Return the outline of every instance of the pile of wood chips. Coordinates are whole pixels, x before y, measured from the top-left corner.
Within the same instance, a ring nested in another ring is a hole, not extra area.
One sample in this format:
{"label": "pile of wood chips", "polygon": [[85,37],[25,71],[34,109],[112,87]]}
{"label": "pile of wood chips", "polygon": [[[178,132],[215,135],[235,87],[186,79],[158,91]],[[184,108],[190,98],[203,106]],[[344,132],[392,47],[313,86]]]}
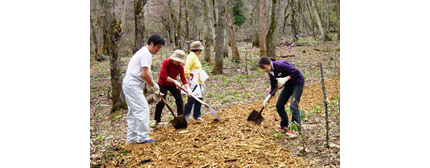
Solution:
{"label": "pile of wood chips", "polygon": [[[253,109],[260,110],[262,102],[257,102],[250,104],[244,104],[217,111],[222,120],[218,122],[213,122],[214,117],[210,114],[203,115],[204,122],[197,122],[191,119],[187,129],[181,130],[176,130],[170,125],[151,133],[151,137],[157,140],[157,143],[124,145],[120,149],[113,151],[116,156],[123,155],[120,157],[112,157],[112,159],[104,163],[103,167],[210,167],[307,167],[306,162],[300,157],[291,155],[287,148],[280,144],[273,135],[277,132],[276,128],[279,124],[280,119],[275,108],[276,99],[272,99],[268,108],[262,113],[265,119],[261,125],[257,125],[246,120],[248,116]],[[309,109],[317,105],[322,104],[323,99],[320,82],[309,86],[305,86],[304,92],[300,104],[300,108]],[[339,95],[339,78],[326,80],[326,87],[329,98]],[[275,116],[278,121],[275,121]]]}

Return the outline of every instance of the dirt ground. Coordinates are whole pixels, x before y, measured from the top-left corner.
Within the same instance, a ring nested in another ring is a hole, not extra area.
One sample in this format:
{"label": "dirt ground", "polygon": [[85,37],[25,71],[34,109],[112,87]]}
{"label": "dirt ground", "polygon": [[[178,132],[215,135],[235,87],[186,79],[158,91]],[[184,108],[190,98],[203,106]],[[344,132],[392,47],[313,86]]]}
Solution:
{"label": "dirt ground", "polygon": [[[91,144],[90,158],[92,167],[147,167],[151,166],[174,167],[256,167],[264,166],[277,167],[340,167],[340,131],[339,62],[339,44],[334,42],[293,47],[289,46],[279,46],[278,55],[287,57],[280,58],[294,63],[302,72],[306,78],[306,85],[300,106],[310,119],[302,124],[302,136],[291,138],[277,132],[275,128],[279,125],[279,119],[274,106],[275,101],[271,101],[268,109],[264,111],[263,115],[266,119],[260,126],[247,122],[246,117],[252,110],[261,108],[261,101],[267,93],[268,85],[268,75],[255,67],[258,50],[247,45],[240,45],[242,64],[231,63],[230,58],[225,58],[225,75],[212,75],[207,84],[208,91],[205,98],[217,111],[221,118],[221,122],[212,122],[212,117],[206,108],[202,107],[204,122],[195,122],[193,119],[186,130],[176,130],[166,122],[171,118],[166,108],[163,113],[163,125],[150,135],[159,141],[155,144],[133,145],[125,145],[126,117],[126,109],[109,115],[110,103],[108,96],[110,92],[109,66],[108,61],[100,62],[91,61]],[[323,73],[327,76],[326,85],[329,99],[330,149],[324,148],[325,138],[325,118],[322,102],[322,95],[318,65],[321,61],[325,68]],[[167,51],[154,60],[154,65],[158,65],[170,52]],[[245,72],[244,59],[245,52],[248,56],[248,76]],[[129,55],[121,60],[124,69],[130,59]],[[210,64],[203,63],[206,70],[210,72]],[[154,72],[158,71],[157,66],[154,66]],[[173,102],[172,98],[168,97],[169,102]],[[151,116],[154,112],[152,105]],[[159,77],[155,72],[154,76]]]}

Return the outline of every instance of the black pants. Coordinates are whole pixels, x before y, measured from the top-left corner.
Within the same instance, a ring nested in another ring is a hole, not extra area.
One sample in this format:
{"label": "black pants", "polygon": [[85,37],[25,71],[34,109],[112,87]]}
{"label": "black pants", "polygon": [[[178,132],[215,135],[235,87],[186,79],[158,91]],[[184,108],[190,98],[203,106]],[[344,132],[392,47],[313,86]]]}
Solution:
{"label": "black pants", "polygon": [[[176,105],[177,107],[177,116],[182,115],[184,110],[184,106],[183,101],[180,90],[173,85],[174,86],[165,86],[159,85],[160,89],[160,92],[164,94],[163,98],[164,97],[165,99],[167,95],[167,91],[168,91],[174,96]],[[162,101],[159,101],[156,106],[156,110],[154,118],[157,122],[159,122],[161,121],[161,117],[162,111],[165,105],[166,104]]]}
{"label": "black pants", "polygon": [[300,114],[298,108],[301,96],[303,91],[304,86],[304,82],[300,84],[291,86],[285,86],[282,90],[279,96],[276,104],[276,108],[279,115],[281,119],[280,126],[282,127],[286,127],[289,125],[288,118],[285,108],[285,105],[290,97],[292,97],[292,100],[290,104],[290,110],[292,113],[292,121],[296,121],[300,126],[301,124]]}

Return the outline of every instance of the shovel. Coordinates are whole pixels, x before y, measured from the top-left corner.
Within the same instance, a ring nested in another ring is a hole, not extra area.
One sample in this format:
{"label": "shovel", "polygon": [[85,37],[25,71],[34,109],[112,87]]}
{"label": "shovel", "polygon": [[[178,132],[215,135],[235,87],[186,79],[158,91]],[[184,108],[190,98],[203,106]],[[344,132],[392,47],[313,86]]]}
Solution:
{"label": "shovel", "polygon": [[170,122],[176,130],[177,129],[187,128],[187,123],[184,116],[182,115],[181,115],[177,117],[174,113],[172,109],[165,99],[163,98],[165,97],[161,96],[161,100],[165,103],[172,115],[173,115],[174,119],[170,121]]}
{"label": "shovel", "polygon": [[180,89],[188,94],[197,101],[208,108],[209,108],[209,109],[214,116],[217,121],[221,120],[220,119],[215,110],[208,104],[204,102],[192,94],[187,92],[188,91],[183,88],[179,86],[176,86]]}
{"label": "shovel", "polygon": [[[257,123],[257,124],[261,124],[261,123],[264,119],[264,118],[261,114],[265,107],[264,106],[259,110],[261,111],[257,111],[254,109],[248,117],[247,121],[253,121]],[[277,90],[278,89],[275,89],[271,92],[269,100],[270,102],[270,100],[275,94]]]}

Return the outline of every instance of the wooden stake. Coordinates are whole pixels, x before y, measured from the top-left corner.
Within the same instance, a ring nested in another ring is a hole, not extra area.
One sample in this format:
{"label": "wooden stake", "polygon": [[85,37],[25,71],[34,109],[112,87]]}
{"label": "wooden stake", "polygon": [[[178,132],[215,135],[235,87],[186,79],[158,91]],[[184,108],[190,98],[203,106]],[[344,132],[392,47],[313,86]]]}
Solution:
{"label": "wooden stake", "polygon": [[245,57],[245,72],[248,77],[248,73],[247,62],[247,56],[249,52],[247,51],[246,50]]}
{"label": "wooden stake", "polygon": [[328,105],[327,98],[325,90],[324,79],[322,63],[320,63],[321,78],[321,82],[323,94],[323,99],[325,111],[326,129],[326,142],[325,147],[328,148],[329,148],[329,132],[328,115],[328,107],[327,107]]}

